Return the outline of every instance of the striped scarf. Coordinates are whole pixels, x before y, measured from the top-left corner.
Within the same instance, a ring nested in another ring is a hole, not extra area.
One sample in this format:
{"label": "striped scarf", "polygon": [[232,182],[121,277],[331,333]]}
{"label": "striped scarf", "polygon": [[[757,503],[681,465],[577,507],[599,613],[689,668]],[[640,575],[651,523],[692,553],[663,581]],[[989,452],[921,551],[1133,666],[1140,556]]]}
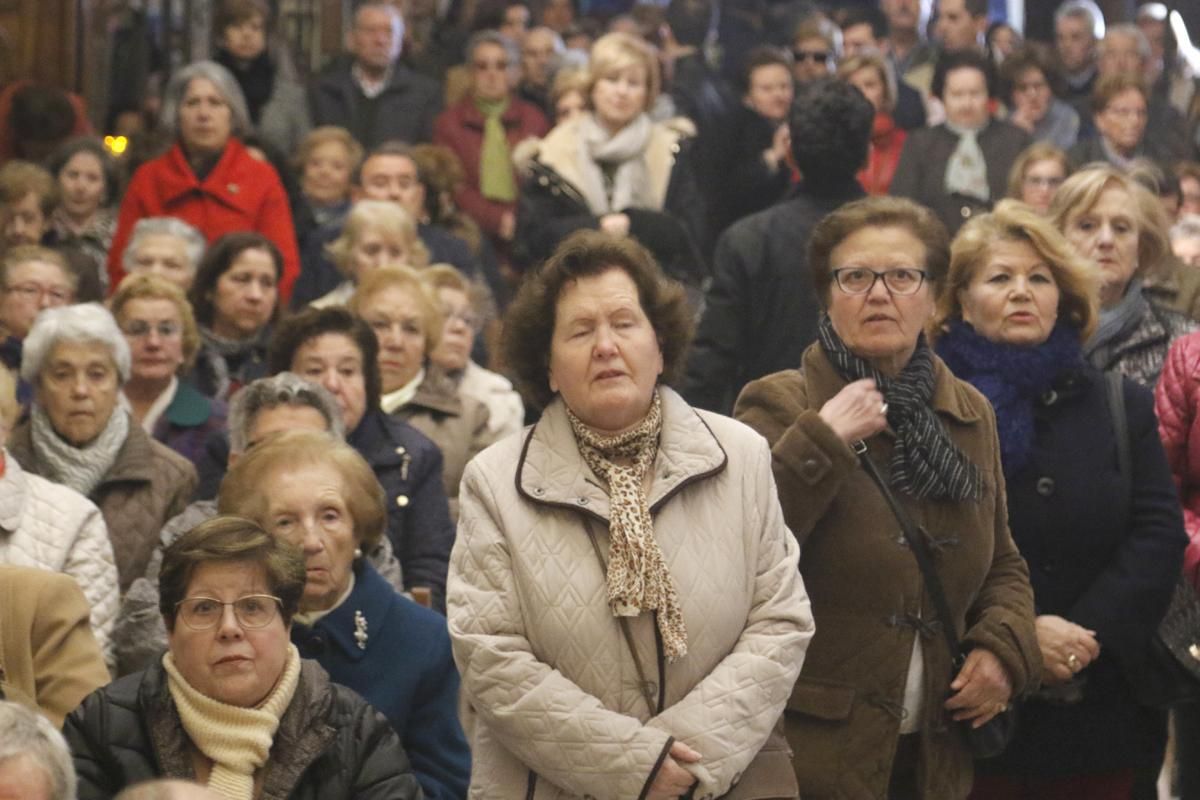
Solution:
{"label": "striped scarf", "polygon": [[911,358],[899,375],[893,378],[884,375],[867,361],[851,352],[835,331],[828,315],[823,315],[818,333],[823,350],[843,379],[849,382],[867,378],[873,379],[886,400],[888,422],[896,436],[890,467],[892,488],[919,499],[978,500],[982,493],[982,477],[979,470],[951,440],[930,404],[935,386],[934,357],[922,334]]}

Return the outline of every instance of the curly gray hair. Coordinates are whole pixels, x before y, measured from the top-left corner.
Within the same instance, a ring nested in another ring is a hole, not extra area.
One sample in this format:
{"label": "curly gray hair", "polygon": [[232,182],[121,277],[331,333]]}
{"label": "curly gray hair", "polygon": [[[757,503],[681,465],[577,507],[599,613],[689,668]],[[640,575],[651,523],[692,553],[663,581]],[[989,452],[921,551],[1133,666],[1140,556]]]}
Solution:
{"label": "curly gray hair", "polygon": [[234,395],[230,402],[228,414],[228,426],[231,452],[240,454],[246,451],[251,426],[260,412],[282,406],[302,407],[306,406],[314,408],[325,418],[330,433],[339,439],[345,438],[343,420],[335,399],[323,386],[309,381],[293,373],[284,371],[270,377],[259,379],[247,385]]}
{"label": "curly gray hair", "polygon": [[235,78],[226,68],[214,61],[199,61],[185,66],[172,76],[165,89],[159,123],[173,141],[179,134],[179,113],[183,98],[193,79],[202,78],[211,82],[222,96],[231,113],[231,134],[236,137],[242,137],[252,130],[251,120],[243,93]]}
{"label": "curly gray hair", "polygon": [[23,344],[21,370],[21,376],[28,384],[35,385],[47,359],[60,342],[85,342],[102,344],[108,348],[115,364],[122,385],[129,379],[131,368],[131,355],[129,345],[110,312],[97,302],[42,310],[38,315]]}
{"label": "curly gray hair", "polygon": [[64,737],[47,719],[16,703],[0,700],[0,765],[11,759],[23,757],[31,759],[44,771],[51,787],[51,799],[56,800],[73,800],[76,796],[76,778],[72,758]]}
{"label": "curly gray hair", "polygon": [[172,217],[148,217],[138,220],[134,227],[122,256],[122,262],[126,272],[132,272],[136,267],[135,260],[139,241],[149,236],[170,236],[181,239],[184,243],[191,269],[194,274],[206,247],[206,239],[195,227],[179,219]]}

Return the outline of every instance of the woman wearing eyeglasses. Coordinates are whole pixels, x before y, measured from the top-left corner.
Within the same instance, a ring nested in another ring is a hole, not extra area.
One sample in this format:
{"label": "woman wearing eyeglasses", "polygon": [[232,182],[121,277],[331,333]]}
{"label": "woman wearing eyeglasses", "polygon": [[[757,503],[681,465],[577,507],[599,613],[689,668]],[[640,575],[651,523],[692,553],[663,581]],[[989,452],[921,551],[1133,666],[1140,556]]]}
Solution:
{"label": "woman wearing eyeglasses", "polygon": [[[949,268],[949,245],[945,230],[930,211],[904,199],[880,197],[852,202],[824,218],[811,233],[808,261],[826,313],[798,371],[784,371],[750,383],[739,398],[735,415],[765,436],[772,446],[774,473],[786,521],[803,546],[800,570],[811,597],[816,630],[784,717],[802,797],[964,798],[972,785],[972,767],[962,725],[984,725],[1036,681],[1040,668],[1028,571],[1009,534],[995,416],[980,392],[956,378],[928,346],[922,332],[933,315],[935,291]],[[881,491],[860,466],[853,446],[860,443],[910,516],[927,531],[953,620],[939,620],[929,601],[922,574]],[[938,626],[950,624],[969,653],[961,670],[954,666]]]}
{"label": "woman wearing eyeglasses", "polygon": [[156,275],[137,273],[126,277],[111,300],[111,310],[129,345],[131,354],[131,370],[129,379],[122,388],[122,404],[127,406],[134,422],[153,438],[199,465],[204,455],[206,441],[211,433],[224,430],[227,410],[224,402],[206,397],[187,381],[179,378],[191,368],[200,345],[200,337],[190,305],[183,293],[176,285]]}
{"label": "woman wearing eyeglasses", "polygon": [[1071,172],[1067,154],[1056,146],[1046,142],[1036,142],[1020,153],[1009,174],[1008,197],[1022,201],[1042,214],[1047,213],[1054,194]]}
{"label": "woman wearing eyeglasses", "polygon": [[128,785],[158,778],[178,778],[204,784],[229,800],[288,797],[294,800],[411,800],[422,795],[399,739],[388,723],[357,694],[332,682],[318,663],[303,660],[289,639],[293,619],[307,595],[306,561],[299,550],[244,518],[218,517],[190,530],[165,551],[160,580],[160,607],[168,632],[168,650],[160,663],[116,681],[88,696],[67,720],[63,729],[73,754],[80,800],[108,800]]}

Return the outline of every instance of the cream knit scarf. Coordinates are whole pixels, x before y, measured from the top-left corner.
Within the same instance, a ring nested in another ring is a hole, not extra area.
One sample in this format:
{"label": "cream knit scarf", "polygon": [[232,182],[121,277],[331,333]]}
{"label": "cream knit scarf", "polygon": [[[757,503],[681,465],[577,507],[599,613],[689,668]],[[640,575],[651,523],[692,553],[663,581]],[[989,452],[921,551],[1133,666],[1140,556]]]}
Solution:
{"label": "cream knit scarf", "polygon": [[130,418],[127,411],[119,407],[114,408],[104,428],[94,440],[83,447],[76,447],[59,436],[45,411],[35,403],[31,411],[31,431],[33,450],[38,461],[45,469],[45,477],[70,488],[86,497],[95,489],[114,464],[128,436]]}
{"label": "cream knit scarf", "polygon": [[274,688],[264,701],[254,708],[244,708],[230,705],[205,696],[190,685],[179,672],[169,651],[163,657],[163,666],[168,676],[168,687],[176,706],[184,729],[199,751],[214,762],[207,786],[229,800],[252,800],[254,792],[254,773],[266,763],[280,719],[293,699],[300,675],[300,657],[294,645],[289,644],[287,660],[282,675]]}
{"label": "cream knit scarf", "polygon": [[[658,625],[668,660],[673,661],[687,654],[687,634],[681,611],[676,587],[656,538],[644,486],[644,477],[653,465],[658,449],[662,423],[660,395],[655,392],[650,411],[640,424],[627,432],[613,436],[601,436],[590,429],[567,408],[567,414],[583,459],[596,475],[608,484],[610,503],[610,545],[607,580],[608,597],[614,616],[638,616],[643,609],[657,610]],[[621,466],[613,461],[613,457],[633,459],[633,466]]]}

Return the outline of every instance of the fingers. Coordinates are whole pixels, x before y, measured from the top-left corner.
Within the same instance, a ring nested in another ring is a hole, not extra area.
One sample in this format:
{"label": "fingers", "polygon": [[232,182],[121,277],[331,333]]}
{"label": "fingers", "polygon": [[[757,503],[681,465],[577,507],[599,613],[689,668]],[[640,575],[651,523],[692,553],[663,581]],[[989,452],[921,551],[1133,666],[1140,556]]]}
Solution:
{"label": "fingers", "polygon": [[702,757],[700,753],[695,750],[682,741],[675,741],[670,749],[670,756],[678,761],[686,763],[694,763],[700,761]]}
{"label": "fingers", "polygon": [[652,794],[656,794],[666,797],[677,797],[687,792],[696,779],[676,762],[673,756],[669,756],[662,764],[651,786]]}

